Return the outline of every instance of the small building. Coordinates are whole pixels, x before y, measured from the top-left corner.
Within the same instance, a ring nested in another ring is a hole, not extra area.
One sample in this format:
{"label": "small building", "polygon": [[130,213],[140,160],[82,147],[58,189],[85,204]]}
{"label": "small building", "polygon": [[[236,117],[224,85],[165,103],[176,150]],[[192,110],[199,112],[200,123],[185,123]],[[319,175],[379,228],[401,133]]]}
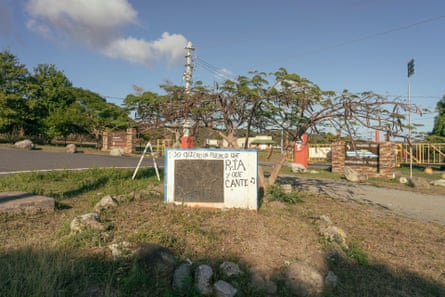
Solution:
{"label": "small building", "polygon": [[250,141],[249,146],[251,148],[255,148],[261,150],[266,150],[271,148],[275,143],[275,141],[273,141],[271,136],[256,136]]}

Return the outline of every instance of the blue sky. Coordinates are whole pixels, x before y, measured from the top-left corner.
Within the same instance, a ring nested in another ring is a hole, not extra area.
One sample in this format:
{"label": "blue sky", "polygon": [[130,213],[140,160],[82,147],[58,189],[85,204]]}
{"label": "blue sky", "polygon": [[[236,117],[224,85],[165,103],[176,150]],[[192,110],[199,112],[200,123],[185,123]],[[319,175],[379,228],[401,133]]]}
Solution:
{"label": "blue sky", "polygon": [[154,1],[132,0],[0,0],[0,50],[10,50],[30,71],[39,64],[53,64],[65,73],[74,85],[96,92],[119,105],[127,95],[133,92],[133,84],[153,92],[161,92],[159,85],[167,81],[181,86],[185,60],[185,44],[190,40],[195,48],[193,79],[202,81],[207,85],[256,70],[270,73],[281,67],[307,78],[325,90],[341,91],[347,89],[353,92],[372,91],[391,98],[396,97],[406,100],[408,91],[407,62],[415,58],[415,73],[411,78],[411,102],[432,111],[422,116],[412,115],[413,122],[426,125],[422,130],[431,131],[437,102],[445,95],[445,2],[441,0],[304,0],[246,1],[176,0]]}

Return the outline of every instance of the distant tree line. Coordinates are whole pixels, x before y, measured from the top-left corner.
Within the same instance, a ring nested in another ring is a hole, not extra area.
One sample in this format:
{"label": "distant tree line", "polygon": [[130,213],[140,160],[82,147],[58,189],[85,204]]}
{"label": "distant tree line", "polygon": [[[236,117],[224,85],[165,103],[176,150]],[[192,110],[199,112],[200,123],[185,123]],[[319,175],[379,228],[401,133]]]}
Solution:
{"label": "distant tree line", "polygon": [[31,73],[10,51],[2,51],[0,55],[0,134],[6,135],[9,141],[13,141],[20,138],[27,137],[43,142],[48,142],[55,137],[66,137],[71,134],[82,135],[89,135],[99,139],[102,132],[106,129],[123,129],[128,126],[131,120],[126,110],[116,105],[109,103],[102,97],[94,92],[73,86],[65,74],[53,65],[43,64],[37,65]]}

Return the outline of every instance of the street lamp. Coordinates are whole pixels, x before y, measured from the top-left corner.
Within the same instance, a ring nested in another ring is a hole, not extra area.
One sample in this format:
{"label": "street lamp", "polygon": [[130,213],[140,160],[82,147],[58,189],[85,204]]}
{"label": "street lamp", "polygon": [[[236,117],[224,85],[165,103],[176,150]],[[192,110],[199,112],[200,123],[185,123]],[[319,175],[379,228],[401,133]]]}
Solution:
{"label": "street lamp", "polygon": [[407,66],[408,82],[408,132],[409,130],[408,139],[409,143],[410,161],[410,178],[412,178],[412,153],[411,130],[411,108],[410,89],[410,78],[414,73],[414,59],[412,59],[408,62]]}

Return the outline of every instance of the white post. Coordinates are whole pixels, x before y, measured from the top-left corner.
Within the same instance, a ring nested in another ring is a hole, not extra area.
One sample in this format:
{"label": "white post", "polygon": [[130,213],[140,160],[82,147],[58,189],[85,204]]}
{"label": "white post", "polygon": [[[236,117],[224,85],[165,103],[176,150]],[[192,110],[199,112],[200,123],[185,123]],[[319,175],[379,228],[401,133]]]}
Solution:
{"label": "white post", "polygon": [[412,167],[413,165],[412,161],[413,148],[412,150],[411,131],[411,109],[410,90],[410,79],[408,75],[408,78],[408,119],[408,126],[409,124],[408,131],[409,150],[410,158],[410,178],[412,178]]}

